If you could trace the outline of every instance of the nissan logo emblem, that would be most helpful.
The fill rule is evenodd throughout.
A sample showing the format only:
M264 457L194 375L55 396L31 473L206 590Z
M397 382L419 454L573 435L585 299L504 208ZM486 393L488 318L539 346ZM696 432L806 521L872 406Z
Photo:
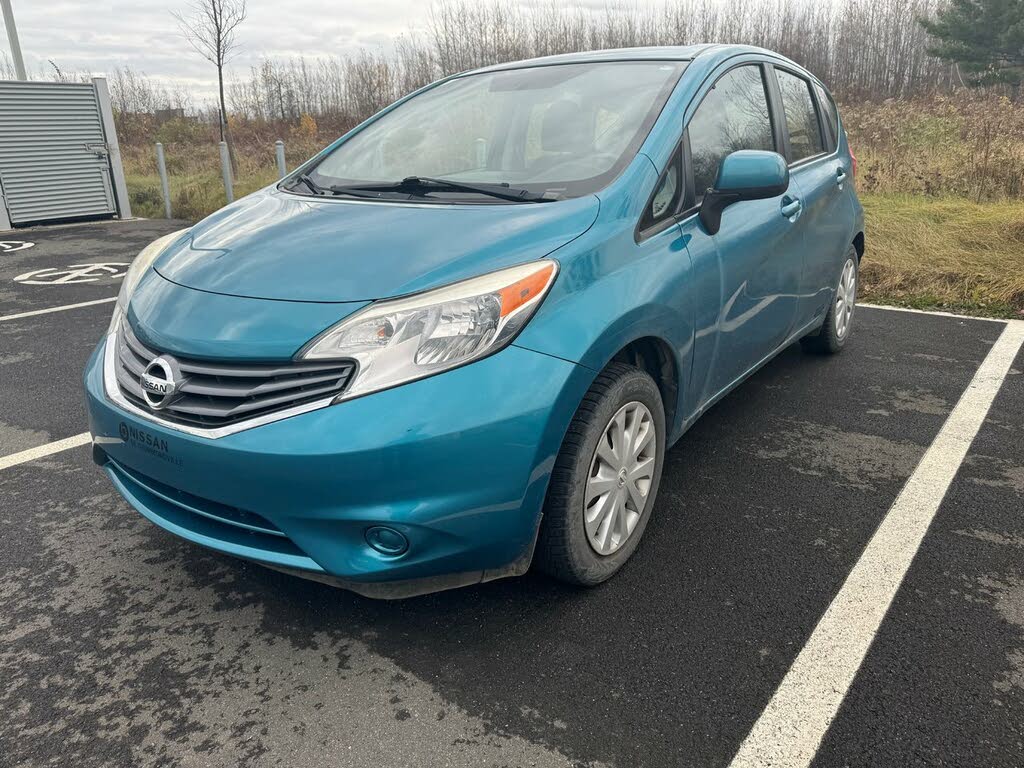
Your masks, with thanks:
M183 383L176 359L169 356L160 356L149 363L140 377L140 384L146 404L153 410L159 410L170 404L174 399L175 394Z

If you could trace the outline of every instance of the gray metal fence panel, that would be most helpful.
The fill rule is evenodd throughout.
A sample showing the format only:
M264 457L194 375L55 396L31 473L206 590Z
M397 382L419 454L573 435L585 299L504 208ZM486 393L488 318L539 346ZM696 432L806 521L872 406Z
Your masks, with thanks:
M103 216L117 212L102 118L94 84L0 81L0 179L11 224L77 217Z

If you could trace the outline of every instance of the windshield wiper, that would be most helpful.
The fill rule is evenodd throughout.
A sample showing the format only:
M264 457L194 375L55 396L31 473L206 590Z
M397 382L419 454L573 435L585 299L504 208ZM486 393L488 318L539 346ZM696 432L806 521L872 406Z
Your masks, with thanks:
M362 198L383 199L381 194L395 192L404 192L404 190L397 189L395 185L387 184L381 185L371 184L361 185L358 184L354 185L333 185L325 189L325 192L329 192L335 195L340 195L357 197Z
M418 176L411 176L402 180L401 186L420 189L436 190L445 189L477 193L514 202L553 202L555 198L549 198L544 195L533 193L525 189L511 187L508 183L488 184L467 183L448 179Z
M336 195L349 195L357 197L374 198L379 198L379 194L375 192L368 187L354 186L338 186L324 187L319 185L315 182L306 174L299 174L294 180L289 189L294 191L296 186L300 182L306 186L310 191L317 195L333 194Z
M314 182L312 180L308 175L303 173L296 177L295 181L303 183L311 191L315 194L322 194L325 190ZM294 189L295 184L291 184L291 188Z
M447 179L417 176L409 176L399 182L379 184L362 184L334 186L327 188L336 194L346 194L377 197L380 193L404 193L419 195L434 191L447 191L468 192L520 203L553 202L554 198L531 192L525 189L513 188L506 183L496 184L472 184Z

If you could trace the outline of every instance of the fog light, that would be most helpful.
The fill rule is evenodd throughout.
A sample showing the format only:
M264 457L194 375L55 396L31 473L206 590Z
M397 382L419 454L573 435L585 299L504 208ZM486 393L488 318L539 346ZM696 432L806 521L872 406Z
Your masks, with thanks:
M402 533L392 528L381 526L375 526L367 529L365 533L365 539L372 548L382 554L392 556L400 555L408 549L408 541Z

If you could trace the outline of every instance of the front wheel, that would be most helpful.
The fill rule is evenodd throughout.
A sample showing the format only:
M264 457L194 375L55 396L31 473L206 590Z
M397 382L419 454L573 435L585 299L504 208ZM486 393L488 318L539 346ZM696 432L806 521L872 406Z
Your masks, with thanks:
M567 432L553 470L544 509L535 560L538 567L562 581L589 586L603 582L619 570L635 550L649 520L661 478L665 447L665 415L659 388L650 376L638 368L613 362L597 377L578 409Z
M835 354L842 350L852 331L852 325L856 300L856 295L859 272L859 263L856 251L851 245L847 251L845 260L830 308L819 331L800 340L802 345L809 351L827 354Z

